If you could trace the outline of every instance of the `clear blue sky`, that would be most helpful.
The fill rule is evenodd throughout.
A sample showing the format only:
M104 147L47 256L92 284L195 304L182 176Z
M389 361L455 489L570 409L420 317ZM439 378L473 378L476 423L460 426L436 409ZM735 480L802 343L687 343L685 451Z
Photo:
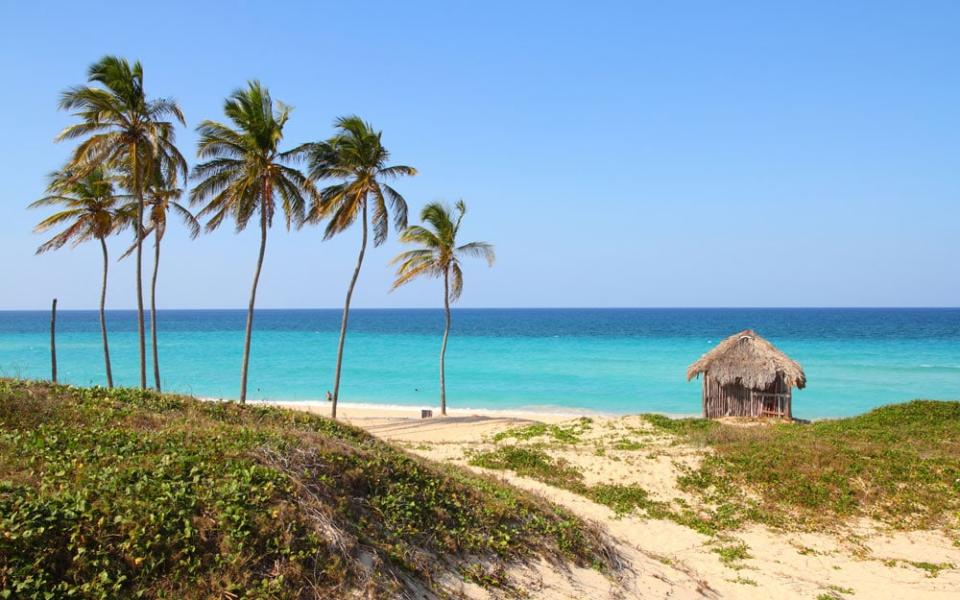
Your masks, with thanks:
M463 235L496 243L499 261L492 271L479 261L468 265L462 306L955 306L960 304L960 2L658 2L592 3L452 2L154 3L147 14L130 1L94 10L81 3L5 2L0 5L3 133L0 150L0 309L45 308L55 294L65 308L94 308L98 302L99 252L95 245L34 257L40 238L29 231L44 214L24 207L42 193L46 173L59 166L70 148L51 140L71 118L55 108L60 90L83 82L87 66L108 52L143 61L148 94L178 99L191 127L178 135L184 152L193 160L196 122L221 118L223 97L250 78L260 78L278 98L296 107L285 137L289 145L328 137L334 116L356 112L380 128L396 162L414 165L422 174L397 184L415 213L429 200L465 198L470 208ZM159 302L168 308L245 306L257 249L256 231L236 235L226 227L191 243L179 229L166 238ZM316 227L288 233L279 226L271 231L258 300L259 307L340 307L359 242L359 228L325 243ZM440 284L425 281L388 295L391 272L386 262L399 250L393 232L389 243L370 252L354 300L359 307L438 306ZM134 307L131 261L112 266L109 308ZM114 240L115 255L127 243Z

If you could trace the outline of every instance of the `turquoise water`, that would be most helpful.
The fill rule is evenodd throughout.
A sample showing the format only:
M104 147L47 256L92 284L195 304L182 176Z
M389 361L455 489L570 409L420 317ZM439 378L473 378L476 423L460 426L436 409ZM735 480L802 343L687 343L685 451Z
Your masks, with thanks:
M686 367L724 337L750 326L805 366L809 386L795 395L794 414L809 418L855 414L883 404L917 398L960 399L960 309L455 309L454 327L448 350L448 400L452 407L489 408L585 408L609 413L658 412L690 415L700 410L699 384L685 381ZM351 314L341 394L341 401L430 406L438 401L437 364L443 313L437 310L355 310ZM249 395L258 400L320 400L331 386L340 314L338 310L258 310L253 337ZM162 380L165 390L228 398L237 396L245 314L243 310L159 311ZM49 378L48 312L0 311L0 375ZM105 382L96 311L66 311L59 314L57 339L60 380L85 385ZM107 314L116 383L134 386L138 381L135 312L113 310Z

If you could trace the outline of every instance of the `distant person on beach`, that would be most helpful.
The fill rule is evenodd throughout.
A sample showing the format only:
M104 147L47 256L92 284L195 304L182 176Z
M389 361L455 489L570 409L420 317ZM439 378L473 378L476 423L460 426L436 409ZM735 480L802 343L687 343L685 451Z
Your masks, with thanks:
M333 401L333 397L331 391L328 390L326 393L326 398L327 402L331 402Z

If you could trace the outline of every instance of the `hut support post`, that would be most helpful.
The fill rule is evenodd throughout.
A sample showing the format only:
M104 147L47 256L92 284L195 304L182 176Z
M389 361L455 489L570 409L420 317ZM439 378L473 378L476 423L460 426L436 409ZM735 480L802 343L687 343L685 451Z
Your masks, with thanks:
M705 373L702 379L702 413L705 418L709 417L707 410L708 394L708 377Z

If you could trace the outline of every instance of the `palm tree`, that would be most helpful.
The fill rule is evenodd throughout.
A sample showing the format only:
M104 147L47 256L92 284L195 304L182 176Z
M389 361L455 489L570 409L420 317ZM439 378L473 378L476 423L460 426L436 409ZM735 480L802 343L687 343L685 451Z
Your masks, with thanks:
M136 278L141 388L146 389L146 366L142 277L142 238L144 206L144 184L159 162L168 170L187 172L186 162L176 147L173 119L185 125L184 117L177 103L168 99L148 100L143 87L143 69L139 62L130 63L125 59L113 56L106 56L89 68L87 81L100 87L78 86L67 89L61 96L60 109L73 111L81 121L66 128L56 137L57 141L82 138L71 159L70 168L79 178L96 169L124 169L128 177L124 185L137 200L136 234Z
M54 206L62 209L41 221L34 230L39 234L64 224L66 228L37 249L37 254L61 248L70 241L74 246L91 239L99 240L103 257L102 280L99 311L107 384L108 388L113 388L113 382L105 315L105 304L108 274L108 252L105 239L131 223L134 215L115 193L112 181L102 170L94 169L81 179L66 171L55 172L47 189L48 195L32 203L31 208Z
M323 238L328 239L350 227L359 214L362 226L362 242L356 266L347 291L342 318L332 396L332 418L336 418L344 344L348 321L351 298L362 264L368 240L368 204L372 202L372 225L374 232L374 245L379 246L386 240L389 228L388 201L393 212L393 220L396 230L403 230L407 224L407 205L402 196L382 180L405 175L413 176L417 171L412 167L400 165L387 166L389 153L381 142L382 132L374 130L370 124L355 116L337 118L335 125L337 133L327 141L312 145L309 149L310 177L314 180L334 179L340 181L325 188L320 193L320 200L311 210L311 220L316 221L322 218L329 218Z
M462 200L456 203L454 211L439 202L426 205L421 213L421 221L431 227L410 226L400 236L400 242L418 244L421 248L404 252L394 258L391 264L400 263L392 290L420 276L443 278L444 290L445 326L440 354L440 386L441 414L446 416L445 369L445 355L451 323L450 304L458 299L462 292L463 281L460 260L461 256L479 256L485 258L491 267L496 257L491 243L473 242L458 246L456 237L467 208Z
M286 164L302 155L303 146L284 153L278 149L291 108L278 101L274 103L267 89L257 81L250 81L246 89L235 90L225 101L224 111L234 128L208 119L196 128L200 136L198 156L209 160L195 167L193 176L200 181L190 193L191 204L207 202L197 215L210 217L206 225L208 232L216 229L228 215L233 217L237 231L244 230L254 213L259 213L261 235L258 260L254 274L248 309L241 379L240 400L244 404L246 397L248 363L256 293L263 262L268 228L272 225L278 195L288 228L292 224L301 225L305 217L308 196L311 201L317 200L315 187L302 172Z
M149 211L149 216L141 237L145 238L152 234L154 239L154 261L150 294L150 328L154 377L156 390L161 392L161 384L158 355L156 309L156 291L160 258L160 245L166 231L168 211L176 213L188 228L192 240L200 234L200 224L190 211L178 202L183 192L176 184L176 173L164 173L158 164L149 182L145 187L145 204ZM121 258L126 257L136 249L138 244L134 243Z

